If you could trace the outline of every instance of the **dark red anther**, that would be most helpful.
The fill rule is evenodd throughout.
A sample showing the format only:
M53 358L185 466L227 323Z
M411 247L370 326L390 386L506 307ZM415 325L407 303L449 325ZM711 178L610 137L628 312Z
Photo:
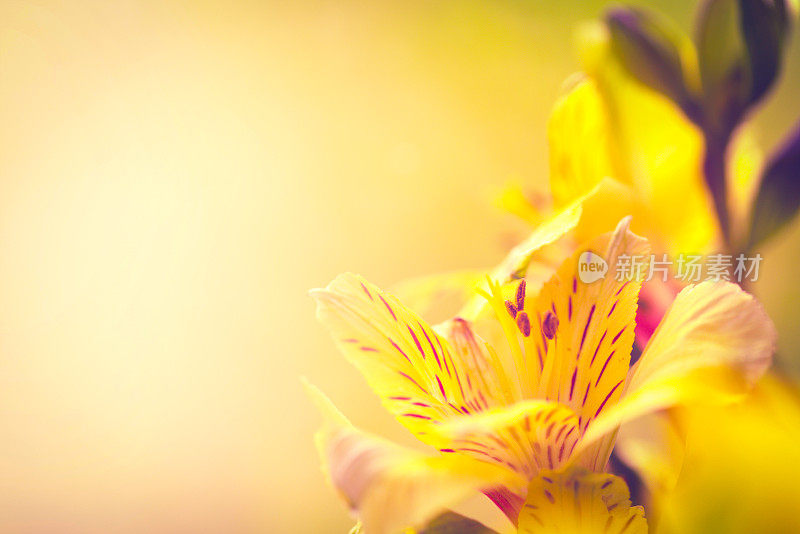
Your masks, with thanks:
M511 316L512 318L516 318L517 314L517 308L509 301L505 301L506 308L508 312Z
M526 285L526 281L523 279L518 286L516 293L516 308L520 311L524 309L525 299Z
M530 330L531 330L529 317L526 312L522 311L517 314L516 322L517 326L522 334L527 338L530 334Z
M552 339L555 337L559 324L558 318L551 312L548 311L546 315L542 325L543 333L547 339Z

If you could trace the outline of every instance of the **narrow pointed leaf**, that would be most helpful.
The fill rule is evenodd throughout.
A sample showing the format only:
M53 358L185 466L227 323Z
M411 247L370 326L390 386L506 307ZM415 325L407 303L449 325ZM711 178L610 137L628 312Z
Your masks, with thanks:
M789 29L788 9L785 0L739 0L740 20L743 35L747 51L750 74L750 83L749 104L755 103L767 92L780 72L783 53Z
M626 7L611 9L607 15L606 20L611 33L613 52L618 55L623 65L641 82L668 97L681 107L690 118L696 114L695 100L685 81L682 56L691 48L686 46L688 39L669 25L667 21L643 9Z
M756 246L761 244L791 221L800 207L800 123L787 141L774 157L765 170L754 205L751 224L749 244L751 249Z

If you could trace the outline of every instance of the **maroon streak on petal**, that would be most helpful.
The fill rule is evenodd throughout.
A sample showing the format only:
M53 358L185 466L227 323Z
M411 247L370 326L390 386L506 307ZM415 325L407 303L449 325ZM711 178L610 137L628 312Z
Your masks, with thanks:
M596 306L593 304L590 310L584 330L582 336L578 352L579 355L585 343L585 340L595 309Z
M613 345L619 338L625 330L626 327L623 327L620 331L612 340L611 344Z
M571 384L570 389L569 398L570 402L572 400L575 386L578 368L576 367L573 372L571 379Z
M589 365L592 366L598 353L599 349L601 346L607 334L607 330L603 332L603 334L600 340L597 345Z
M504 487L498 487L498 488L487 490L483 492L509 519L515 526L517 526L519 513L525 501L524 499Z
M413 339L419 351L423 358L424 359L426 359L426 356L424 350L421 345L414 331L409 324L408 326L407 324L407 328Z
M609 355L602 368L595 383L595 387L597 387L611 359L615 353L615 350L612 350L612 351Z
M398 371L398 374L402 376L411 382L416 386L423 392L427 394L428 394L428 391L424 388L410 376L402 371Z
M427 332L422 324L418 323L430 346L435 357L438 366L442 371L442 365L438 353Z
M549 439L553 429L556 423L554 422L552 422L546 429L545 434L545 438L548 439Z
M585 405L587 400L588 394L591 386L591 382L590 380L587 384L586 390L582 401L582 405Z
M436 379L438 386L443 398L446 400L447 398L447 394L446 396L445 390L441 381L438 375L436 375Z
M379 295L380 300L381 300L387 309L391 314L394 320L396 321L398 320L396 315L394 311L387 302L382 295Z
M410 359L406 353L390 338L388 338L390 342L396 350L402 354L408 361L410 363L412 363Z
M594 416L596 418L605 406L608 401L612 395L616 390L622 383L624 381L619 381L611 390L607 395L606 397L599 407Z
M361 286L366 295L371 299L369 300L374 300L373 296L372 295L366 286L363 282L361 282Z
M566 430L567 426L565 425L563 426L561 426L559 431L556 435L554 439L554 442L558 443L563 432Z
M618 290L615 295L616 296L618 296L630 282L631 281L626 281L626 282L622 284L622 285Z

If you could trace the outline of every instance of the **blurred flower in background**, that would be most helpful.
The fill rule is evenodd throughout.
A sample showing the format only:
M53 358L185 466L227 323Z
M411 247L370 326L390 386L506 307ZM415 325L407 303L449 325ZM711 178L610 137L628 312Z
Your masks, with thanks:
M579 48L586 77L557 103L549 122L550 180L553 207L558 210L601 184L597 201L588 204L576 241L624 214L634 214L634 229L652 240L656 253L685 254L727 252L734 256L754 250L791 220L800 205L800 195L795 180L800 162L800 123L761 170L758 150L753 148L744 121L769 92L781 70L786 46L798 8L791 2L740 2L719 0L702 2L696 29L696 43L665 17L646 9L618 7L608 11L602 23L586 24L579 33ZM681 284L673 276L668 283L648 283L643 291L644 305L639 317L639 338L645 342ZM501 200L511 210L536 223L535 207L519 201L523 191L510 187Z
M663 519L663 532L678 533L722 532L731 533L758 532L792 532L797 530L796 504L800 498L800 490L795 482L800 474L800 458L796 444L800 436L800 398L797 387L771 377L761 381L756 389L737 405L723 408L708 408L686 412L686 432L689 437L684 468L674 492L660 496Z
M646 10L619 8L609 11L605 20L611 58L589 51L585 53L595 65L589 71L603 72L615 59L641 83L670 99L701 132L704 147L700 171L714 204L720 231L719 247L736 251L752 249L788 223L800 203L800 195L787 176L797 161L797 133L790 134L783 148L777 151L760 175L734 176L731 170L741 169L730 163L737 157L731 153L731 143L749 116L769 93L782 69L786 47L798 13L798 4L792 0L774 2L712 0L701 3L693 41L668 21ZM627 101L619 99L611 107L617 110L625 110Z

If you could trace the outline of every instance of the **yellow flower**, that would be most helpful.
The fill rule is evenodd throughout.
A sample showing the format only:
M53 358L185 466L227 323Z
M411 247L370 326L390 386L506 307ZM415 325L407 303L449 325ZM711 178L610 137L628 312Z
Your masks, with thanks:
M671 101L633 79L610 51L606 36L598 29L583 38L583 61L586 74L555 105L548 124L550 183L553 209L558 210L597 187L598 191L584 206L584 215L578 227L576 241L580 243L601 229L608 232L622 216L633 214L633 230L648 238L656 251L673 254L706 252L719 246L719 232L712 201L705 186L702 165L704 147L702 134ZM506 191L507 205L514 210L511 199L517 197Z
M580 37L580 52L585 73L555 105L548 124L552 208L558 210L580 198L584 199L582 216L571 239L565 240L564 249L568 251L598 231L608 229L622 216L633 214L633 230L649 240L658 258L665 252L674 262L681 254L705 254L726 249L727 245L720 229L713 200L706 184L703 168L705 146L702 132L672 100L648 87L633 77L614 52L607 29L599 25L586 26ZM651 491L663 491L673 483L681 466L682 442L675 415L658 413L637 422L641 429L629 428L621 437L623 457L638 473ZM761 164L761 155L744 131L733 148L729 193L730 230L732 242L745 242L750 209ZM640 294L641 305L637 317L637 347L643 348L683 284L672 278L666 283L656 278L646 283ZM693 45L681 46L684 71L692 74L697 68ZM668 449L670 462L652 462L648 456L655 450ZM506 191L506 206L520 214L520 208L512 200L521 194ZM634 435L633 442L628 445L628 435Z
M685 467L673 492L660 496L658 504L663 516L659 531L668 534L697 534L709 532L777 534L800 531L800 519L797 508L800 497L800 447L800 393L797 388L785 385L772 378L765 378L741 403L723 408L709 407L687 413L686 427L691 436L686 453Z
M628 230L629 219L624 219L613 232L593 239L566 260L536 294L527 290L527 280L513 280L537 250L553 241L581 215L574 206L566 217L542 226L496 270L485 294L494 318L472 303L462 316L433 327L390 295L356 275L342 274L324 289L311 292L318 303L318 316L348 359L359 368L386 408L420 441L436 449L435 453L412 452L357 431L316 392L330 421L317 440L332 481L361 520L366 534L395 532L420 527L443 509L456 509L466 501L487 496L523 532L604 532L603 525L614 525L614 531L646 532L642 509L631 506L624 481L604 473L620 424L654 411L690 402L734 394L745 381L759 376L770 362L775 336L772 324L756 301L736 286L725 282L694 285L682 290L636 365L629 367L640 281L636 278L618 279L612 273L590 284L579 280L578 255L588 249L614 265L618 256L644 254L649 244ZM494 526L498 532L514 528Z
M747 227L763 156L754 146L746 128L742 129L732 147L727 188L728 236L723 236L704 172L705 142L703 133L675 102L636 79L623 64L615 50L607 26L590 23L580 32L578 41L583 73L573 79L570 90L555 104L548 125L551 206L556 211L597 187L595 198L586 203L584 216L576 231L578 244L599 230L609 231L621 216L633 215L633 230L649 239L655 252L673 255L703 253L729 248L747 241ZM510 186L500 199L504 207L530 221L539 222L541 209L531 205L524 207L523 195L518 186ZM683 42L677 37L687 87L699 84L696 50L686 37Z
M569 90L555 104L548 123L550 204L546 209L541 202L529 201L520 184L511 185L501 194L500 205L535 226L553 214L580 203L582 212L574 228L549 255L558 263L574 251L577 246L599 233L611 231L622 217L632 215L632 231L647 238L657 258L665 253L676 266L679 256L739 251L727 250L703 171L704 139L700 130L673 101L634 78L614 52L607 27L597 24L586 26L579 39L583 73L572 81ZM733 233L742 234L734 241L743 242L763 157L744 127L732 147L730 162L729 210ZM397 289L425 312L424 306L441 304L434 295L464 296L476 273L460 273L449 277L442 275L406 282ZM646 342L667 306L683 285L671 277L666 285L656 279L647 284L643 296L648 314L639 314L639 340ZM695 52L692 43L684 43L681 58L687 72L697 71ZM553 272L552 261L534 261L546 277Z

